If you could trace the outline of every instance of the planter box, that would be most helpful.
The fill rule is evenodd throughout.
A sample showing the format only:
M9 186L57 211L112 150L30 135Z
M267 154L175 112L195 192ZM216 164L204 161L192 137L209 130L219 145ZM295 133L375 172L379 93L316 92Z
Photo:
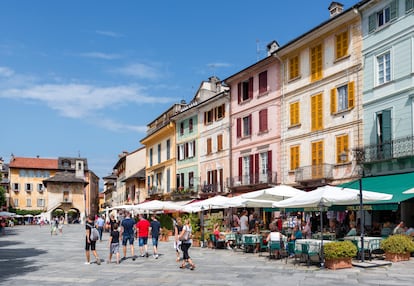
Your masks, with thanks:
M410 253L406 253L402 254L391 253L385 252L385 260L393 262L404 261L408 261L410 258Z
M338 258L334 259L327 259L325 260L325 264L326 268L332 269L334 270L338 269L351 268L353 267L352 262L352 258Z

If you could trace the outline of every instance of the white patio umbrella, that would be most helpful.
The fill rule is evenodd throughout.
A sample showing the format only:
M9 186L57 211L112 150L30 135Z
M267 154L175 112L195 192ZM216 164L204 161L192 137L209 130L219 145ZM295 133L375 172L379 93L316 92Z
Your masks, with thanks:
M109 208L108 207L108 211L113 210L124 209L128 211L134 210L132 209L137 205L118 205L120 206L116 206Z
M252 198L244 198L242 194L239 196L234 197L227 199L229 200L224 203L224 206L231 207L242 207L257 208L255 207L263 208L270 207L270 209L275 201L273 200L254 199Z
M0 217L12 217L16 215L16 213L9 212L5 211L1 211L0 213Z
M319 207L321 214L324 207L328 207L334 205L349 205L360 204L361 211L363 202L369 202L392 199L392 195L382 193L338 187L326 185L327 186L320 187L312 191L278 202L273 203L273 207L286 208L312 208ZM321 235L321 266L324 267L323 248L323 235ZM361 227L361 238L362 244L361 250L362 256L364 255L363 240L364 233L363 232L363 227ZM321 234L322 232L323 224L322 215L320 216L321 226Z
M260 190L247 193L240 195L244 198L251 199L268 200L279 201L305 193L305 192L299 189L286 185L278 185L273 187Z
M226 202L230 199L229 198L219 195L200 201L195 202L188 204L183 207L183 211L190 212L198 212L202 210L211 209L216 209L227 208L231 206L226 206Z
M170 210L181 211L183 207L183 206L173 203L174 202L155 200L151 200L153 201L144 202L140 204L134 206L133 210L136 211L147 211L151 212L165 210Z

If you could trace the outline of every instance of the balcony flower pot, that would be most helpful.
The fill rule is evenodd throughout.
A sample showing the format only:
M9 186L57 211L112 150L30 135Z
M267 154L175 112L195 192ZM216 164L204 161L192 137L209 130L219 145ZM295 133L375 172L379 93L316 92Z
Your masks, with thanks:
M395 235L392 235L382 241L381 242L381 249L383 249L385 253L385 260L395 262L402 261L406 261L410 259L410 255L414 250L414 242L411 237L403 234L399 234Z
M352 268L352 258L357 255L357 249L355 245L350 241L339 241L335 242L331 242L324 245L325 266L329 269L337 270L336 269Z

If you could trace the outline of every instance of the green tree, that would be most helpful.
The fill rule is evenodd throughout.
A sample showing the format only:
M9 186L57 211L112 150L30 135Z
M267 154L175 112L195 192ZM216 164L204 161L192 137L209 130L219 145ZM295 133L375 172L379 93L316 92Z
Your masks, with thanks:
M4 206L6 206L6 198L5 191L4 187L0 186L0 209ZM0 180L1 182L1 178L0 176Z

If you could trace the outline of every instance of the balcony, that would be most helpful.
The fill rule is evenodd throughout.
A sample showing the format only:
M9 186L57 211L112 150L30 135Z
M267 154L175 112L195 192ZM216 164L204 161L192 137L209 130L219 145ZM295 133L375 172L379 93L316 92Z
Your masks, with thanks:
M198 193L196 189L194 187L184 188L180 187L179 189L173 190L172 191L170 194L171 199L174 200L183 200L187 199L196 198Z
M303 185L310 186L314 186L322 184L326 184L328 180L329 181L333 179L333 169L334 165L330 164L323 164L319 165L315 165L307 166L300 167L295 170L295 181Z
M273 185L277 184L277 173L275 172L269 172L265 173L253 173L248 175L232 177L233 178L228 179L227 185L229 188L238 189L243 189L247 188L250 190L255 189L259 189L265 186L269 185Z
M151 196L159 196L163 195L164 191L164 189L160 187L153 187L148 189L148 195Z
M366 176L395 173L400 172L410 172L414 170L414 136L409 136L400 138L379 144L366 145L361 149L355 151L357 155L357 161L364 166L364 171Z

